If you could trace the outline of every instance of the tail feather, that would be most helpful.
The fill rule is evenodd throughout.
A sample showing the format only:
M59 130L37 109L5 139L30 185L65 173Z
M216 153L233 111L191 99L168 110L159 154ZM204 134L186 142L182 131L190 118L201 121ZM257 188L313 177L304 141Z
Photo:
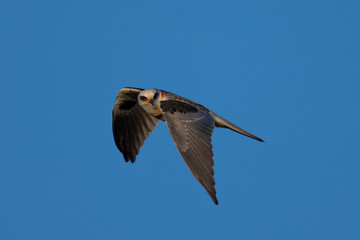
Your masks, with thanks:
M218 127L227 128L239 133L248 137L252 138L261 142L265 142L262 139L242 129L230 122L225 119L224 119L212 112L209 113L214 117L215 121L215 126Z

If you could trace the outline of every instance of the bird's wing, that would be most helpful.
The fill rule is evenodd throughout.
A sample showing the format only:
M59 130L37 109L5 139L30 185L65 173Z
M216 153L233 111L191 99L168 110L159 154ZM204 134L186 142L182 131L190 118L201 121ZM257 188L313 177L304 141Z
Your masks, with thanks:
M185 162L194 176L202 185L206 190L216 205L218 202L216 196L213 165L214 165L211 138L215 123L213 117L203 109L198 108L194 105L182 101L177 99L178 100L170 100L160 101L160 107L171 135L179 151Z
M153 131L159 120L155 118L148 113L138 104L137 97L139 93L144 89L132 88L123 88L118 93L112 114L112 122L113 134L116 145L123 155L126 162L130 161L134 163L141 147L146 139L149 137L149 133Z

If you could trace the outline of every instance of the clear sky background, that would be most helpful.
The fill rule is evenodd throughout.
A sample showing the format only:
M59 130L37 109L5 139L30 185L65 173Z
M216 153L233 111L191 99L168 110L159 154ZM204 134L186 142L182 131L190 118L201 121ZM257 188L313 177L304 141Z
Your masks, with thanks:
M276 239L290 240L317 239L360 239L360 24L360 1L305 0L301 1L78 1L26 1L0 0L0 15L0 239L232 239L263 240ZM230 121L264 139L267 143L260 143L225 129L215 129L213 136L216 187L219 205L215 206L203 188L190 173L173 143L165 123L161 122L143 146L135 164L126 163L114 143L112 135L111 114L117 92L124 86L164 89L197 101Z

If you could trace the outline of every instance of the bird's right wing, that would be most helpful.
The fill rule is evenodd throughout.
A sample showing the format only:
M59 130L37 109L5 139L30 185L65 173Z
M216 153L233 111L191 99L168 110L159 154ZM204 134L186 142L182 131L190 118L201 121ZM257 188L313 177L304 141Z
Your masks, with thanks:
M133 88L123 88L118 93L112 113L112 125L115 144L122 153L126 162L130 161L134 163L142 145L149 136L149 133L153 131L159 120L147 113L138 103L137 99L138 95L143 89Z
M219 204L216 195L213 165L214 165L211 138L215 123L213 117L206 111L190 104L179 100L167 100L163 101L160 101L160 107L171 135L178 149L186 164L192 173L205 189L213 200L215 204Z

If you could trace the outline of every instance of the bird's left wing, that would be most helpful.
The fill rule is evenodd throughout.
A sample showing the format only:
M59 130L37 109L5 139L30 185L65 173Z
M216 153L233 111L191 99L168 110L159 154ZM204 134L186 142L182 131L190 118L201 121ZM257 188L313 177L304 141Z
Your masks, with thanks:
M138 95L143 89L133 88L123 88L118 93L112 114L112 122L113 134L116 145L123 154L125 160L134 163L142 145L149 136L149 133L153 131L155 127L158 123L158 119L152 116L143 109L138 103L137 99Z
M188 167L197 180L201 183L216 205L218 203L216 196L213 165L214 165L211 138L215 123L213 117L203 109L199 108L195 105L177 100L166 100L164 101L160 101L160 107L171 135L179 151Z

